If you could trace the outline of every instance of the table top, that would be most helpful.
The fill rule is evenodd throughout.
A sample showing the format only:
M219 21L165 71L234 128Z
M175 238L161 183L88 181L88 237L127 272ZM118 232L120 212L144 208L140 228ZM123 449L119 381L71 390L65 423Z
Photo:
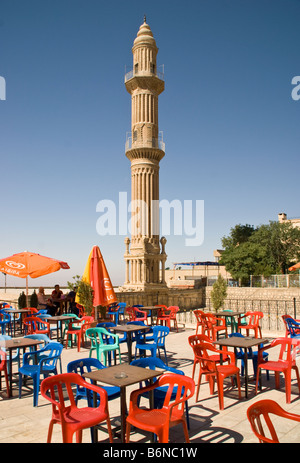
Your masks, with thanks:
M152 370L145 368L134 366L127 363L122 363L120 364L91 372L83 375L86 378L119 387L124 387L146 380L159 376L163 374L165 370Z
M221 311L217 313L216 314L217 317L220 316L232 317L239 316L245 314L245 311L234 311L230 312L225 311Z
M214 341L214 344L217 344L221 346L233 347L248 348L261 344L265 344L269 342L271 340L268 338L264 338L242 337L237 337L233 336L228 338L220 339L216 341Z
M156 306L144 306L139 309L143 310L157 310L163 307L164 306L159 306L160 305Z
M150 326L144 325L137 325L133 324L127 325L119 325L109 328L115 331L124 332L131 332L143 330L149 330L150 328Z
M3 347L6 349L18 348L23 347L27 347L36 345L41 344L41 340L23 337L19 338L13 338L8 340L4 340L0 341L0 348Z
M18 314L16 313L30 313L30 310L28 309L8 309L4 308L1 310L5 310L3 311L14 314L14 313Z
M66 320L74 318L74 314L72 315L57 315L53 316L45 314L47 315L43 317L50 321L57 321Z

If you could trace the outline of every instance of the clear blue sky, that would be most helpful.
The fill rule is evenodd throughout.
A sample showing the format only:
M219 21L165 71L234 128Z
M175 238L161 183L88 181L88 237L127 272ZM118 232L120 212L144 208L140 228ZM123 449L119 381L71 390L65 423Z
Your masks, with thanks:
M132 45L145 13L159 49L157 60L165 68L165 90L159 98L159 127L164 133L166 154L160 165L160 199L205 200L204 244L197 247L185 247L185 237L167 236L167 267L178 261L213 260L213 250L221 247L221 239L238 223L256 225L276 220L278 212L286 212L289 217L300 216L299 195L299 144L300 102L291 98L291 79L300 73L300 0L158 0L149 1L55 0L2 0L0 15L0 74L6 81L6 101L0 101L1 236L0 258L26 250L67 261L72 269L38 279L41 285L64 284L76 274L82 274L92 245L99 244L114 285L124 283L124 236L99 236L96 231L98 200L109 199L118 203L119 192L127 192L130 198L130 163L125 155L125 137L131 126L131 101L124 85L124 72L132 67ZM7 283L16 286L24 281L8 276ZM5 283L0 274L0 286ZM29 284L39 283L32 279Z

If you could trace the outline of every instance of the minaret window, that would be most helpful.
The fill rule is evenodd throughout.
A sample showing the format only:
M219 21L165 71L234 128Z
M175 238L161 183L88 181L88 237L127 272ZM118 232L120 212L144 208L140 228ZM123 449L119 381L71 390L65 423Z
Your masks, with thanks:
M150 72L154 74L155 74L155 64L151 63L150 64Z
M139 73L138 72L138 63L136 63L135 66L135 74Z

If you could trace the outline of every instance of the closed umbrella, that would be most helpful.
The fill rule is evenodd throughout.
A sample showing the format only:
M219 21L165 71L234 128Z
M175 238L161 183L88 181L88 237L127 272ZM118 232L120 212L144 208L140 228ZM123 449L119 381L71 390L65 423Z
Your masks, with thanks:
M93 290L93 306L96 307L100 305L103 306L107 306L113 303L118 302L109 276L102 254L98 246L93 246L92 250L90 253L82 278L82 280L90 284Z
M289 266L289 271L293 271L299 269L300 269L300 262L296 264L290 267Z
M27 306L28 304L28 275L32 278L37 278L57 271L61 269L70 269L69 265L65 262L51 258L35 253L25 251L11 256L9 257L0 259L0 271L6 274L22 278L26 278L26 290Z

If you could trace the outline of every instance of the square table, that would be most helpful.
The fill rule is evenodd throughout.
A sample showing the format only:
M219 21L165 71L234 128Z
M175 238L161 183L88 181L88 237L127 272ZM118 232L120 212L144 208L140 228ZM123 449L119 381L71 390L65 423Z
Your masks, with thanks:
M235 332L234 331L234 317L239 317L244 314L245 314L245 311L239 312L241 311L225 311L227 310L223 311L217 312L216 316L219 317L229 317L231 320L231 333Z
M149 379L151 384L154 378L163 374L165 370L152 370L145 368L130 365L127 363L123 363L117 365L98 370L93 371L89 373L85 373L83 376L91 380L93 384L100 382L114 386L120 387L120 399L121 421L121 442L125 444L126 418L126 387ZM153 408L153 395L150 394L150 407ZM94 404L96 400L96 394L94 394ZM95 434L95 442L97 441L97 437Z
M140 309L143 311L150 312L151 321L151 325L155 324L154 323L153 315L156 311L157 313L159 309L163 307L158 305L156 306L142 306Z
M57 315L53 316L49 315L48 317L46 316L42 317L44 318L48 321L46 322L52 324L56 323L57 335L57 341L59 342L63 342L63 332L62 323L60 322L65 321L71 320L74 318L74 314L66 315L68 314L64 315ZM59 330L60 332L60 337L59 334Z
M131 363L132 359L132 333L139 331L145 331L149 330L149 326L145 325L146 326L140 325L136 325L132 323L133 324L119 325L109 328L111 330L117 333L122 332L127 334L128 355L128 363Z
M218 344L223 351L223 347L227 347L240 348L244 350L244 355L245 377L245 397L248 398L248 349L261 344L265 344L269 342L269 338L264 338L242 337L233 337L235 336L227 338L218 340L213 343ZM261 380L260 383L261 385Z
M41 340L33 339L24 337L22 338L15 338L7 340L0 341L0 348L5 348L6 351L8 351L9 357L9 379L10 395L12 398L12 351L16 349L23 349L23 354L24 354L27 347L35 346L39 344L41 344Z
M19 313L20 317L20 332L23 333L23 315L24 313L28 314L31 312L27 309L6 309L4 308L3 310L11 315L13 315L13 335L15 338L16 328L16 317Z

